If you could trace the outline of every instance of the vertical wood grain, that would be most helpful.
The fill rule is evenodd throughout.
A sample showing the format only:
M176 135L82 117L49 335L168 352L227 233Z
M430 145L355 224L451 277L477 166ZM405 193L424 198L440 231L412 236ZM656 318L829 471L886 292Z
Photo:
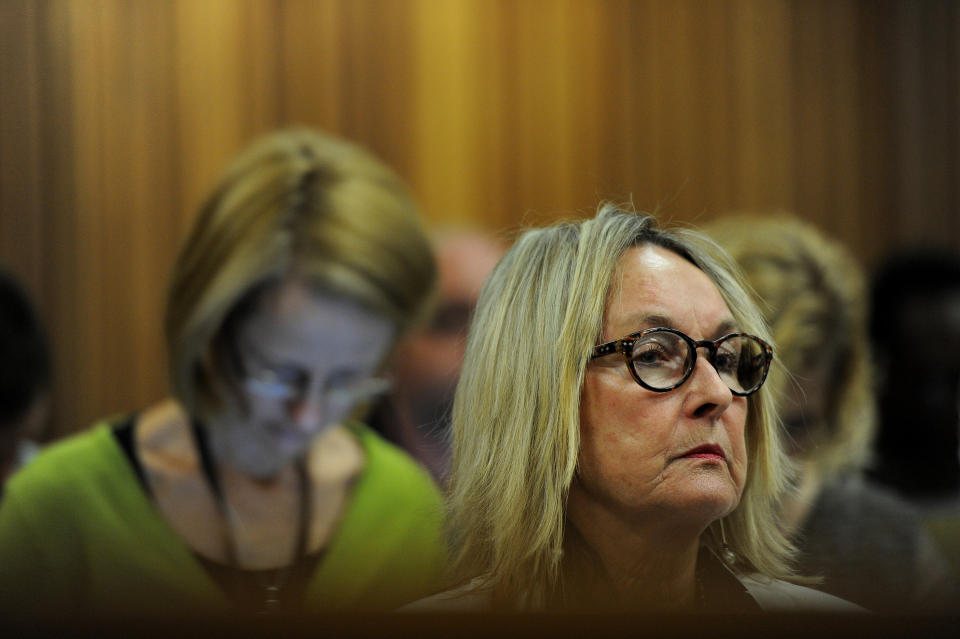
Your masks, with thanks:
M0 91L0 267L12 271L42 307L44 269L43 252L44 221L42 213L41 158L38 142L41 132L38 79L39 73L37 21L38 17L37 5L27 0L0 3Z
M256 136L279 126L301 124L323 128L369 146L411 183L431 223L466 223L494 230L589 213L600 198L631 199L680 223L701 223L731 210L790 209L846 242L867 265L907 242L960 246L960 49L960 10L954 2L777 0L204 0L8 0L0 4L0 261L25 279L49 322L55 349L57 431L70 432L105 414L134 410L165 393L160 317L170 266L197 205L229 158Z

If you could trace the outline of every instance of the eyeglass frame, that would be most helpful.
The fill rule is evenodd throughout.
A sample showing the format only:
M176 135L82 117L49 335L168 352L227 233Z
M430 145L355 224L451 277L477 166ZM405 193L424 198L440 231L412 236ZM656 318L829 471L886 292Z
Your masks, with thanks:
M255 372L250 370L248 357L236 352L236 357L241 368L240 380L245 391L263 399L287 403L299 401L305 396L308 381L288 382L280 380L275 367L266 364L263 360L267 359L251 348L248 354L253 355L253 359L260 360ZM386 377L370 376L354 383L350 388L328 389L323 390L324 402L329 405L333 400L338 399L337 392L348 396L349 402L355 405L372 399L389 391L392 385L392 380ZM289 388L292 392L287 396L274 394L255 388L255 385L268 385L275 384Z
M743 332L733 332L712 340L696 340L679 330L667 327L651 327L612 341L597 345L593 349L590 361L608 355L619 352L623 354L625 364L634 380L642 387L653 392L668 392L681 386L690 378L696 365L700 348L706 348L709 352L708 361L715 371L717 370L713 361L716 356L720 343L732 338L745 337L755 340L760 344L765 362L762 377L753 389L747 392L739 392L727 387L735 396L744 397L751 395L762 387L768 375L773 358L773 348L766 342L757 336ZM635 342L646 335L654 332L668 332L676 335L685 341L693 354L692 363L678 382L667 388L656 388L643 381L632 366L631 351Z

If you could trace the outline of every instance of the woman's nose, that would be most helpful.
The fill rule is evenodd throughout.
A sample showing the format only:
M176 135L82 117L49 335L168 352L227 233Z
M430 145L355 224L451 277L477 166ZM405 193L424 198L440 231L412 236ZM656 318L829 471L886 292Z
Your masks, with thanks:
M289 406L290 417L294 424L303 432L312 434L318 431L324 422L326 407L326 398L321 389L312 388L307 390L303 395L293 400Z
M688 382L691 386L688 398L691 414L695 417L704 417L717 418L729 407L733 399L733 393L720 376L718 372L707 356L701 354L697 359L691 378Z

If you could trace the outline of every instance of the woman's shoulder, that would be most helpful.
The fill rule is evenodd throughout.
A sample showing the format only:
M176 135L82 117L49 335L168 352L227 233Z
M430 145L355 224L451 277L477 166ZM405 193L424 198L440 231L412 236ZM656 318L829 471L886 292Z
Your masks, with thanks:
M764 612L813 612L836 613L862 613L867 612L864 608L838 597L807 587L772 578L755 575L737 577Z
M31 542L39 545L60 544L71 536L82 536L81 530L103 532L102 521L121 521L114 516L119 508L145 499L137 494L138 486L133 475L112 435L109 422L102 422L87 430L49 445L7 482L0 512L0 535L27 535Z
M366 455L366 463L354 486L350 502L341 523L339 538L352 538L363 542L375 537L378 551L407 555L414 553L419 546L421 552L427 550L439 557L443 555L442 533L443 501L439 491L429 474L404 453L379 437L376 433L361 425L352 425L351 428L360 441Z
M422 613L463 613L488 611L491 606L491 591L479 577L461 586L421 599L401 608L399 612Z
M441 502L439 489L429 473L408 454L400 448L386 440L365 424L355 423L350 428L362 445L367 458L367 467L363 475L364 483L377 486L379 492L385 495L397 495L420 496L431 502Z
M80 433L74 434L45 446L33 460L12 477L7 487L10 494L15 494L20 490L33 491L50 485L71 484L94 474L103 474L114 467L118 452L110 432L110 420L105 420Z
M861 607L840 598L809 588L784 581L760 576L737 577L763 611L772 613L785 612L863 613L867 611ZM489 610L491 606L491 590L482 579L478 578L466 584L419 600L402 608L400 612L431 613L447 613L476 612Z

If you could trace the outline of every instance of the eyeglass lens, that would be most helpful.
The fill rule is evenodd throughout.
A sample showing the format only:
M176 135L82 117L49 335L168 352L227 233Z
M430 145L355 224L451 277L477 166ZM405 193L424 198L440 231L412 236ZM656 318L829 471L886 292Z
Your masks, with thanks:
M287 380L273 370L263 370L256 376L246 377L245 384L247 390L266 399L281 400L291 400L301 395L306 384L306 378ZM327 401L336 406L347 405L371 399L388 391L390 387L389 380L381 378L366 378L358 381L353 380L329 387L326 391Z
M649 386L659 390L672 388L682 381L694 365L696 355L691 343L676 333L665 331L654 331L634 341L631 356L631 364L637 377ZM762 383L766 367L766 357L760 341L748 336L731 336L720 341L711 362L726 385L735 393L749 393Z

